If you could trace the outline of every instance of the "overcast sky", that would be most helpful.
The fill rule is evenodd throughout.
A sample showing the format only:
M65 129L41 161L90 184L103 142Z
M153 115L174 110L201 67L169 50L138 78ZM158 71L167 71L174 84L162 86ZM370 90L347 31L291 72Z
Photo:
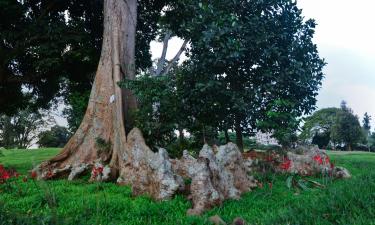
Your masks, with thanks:
M299 0L298 5L303 11L303 15L307 18L314 18L318 24L314 40L318 47L321 57L325 58L327 65L324 71L326 75L318 99L317 106L320 108L334 106L339 106L341 100L346 100L348 104L361 119L366 111L375 118L375 29L374 30L375 15L373 11L375 7L375 0Z
M318 108L330 107L334 106L339 107L341 100L346 100L348 104L361 119L364 113L367 112L375 118L375 80L375 36L375 13L372 12L375 8L375 0L299 0L298 5L303 11L305 18L314 18L318 24L314 40L318 47L321 57L325 58L327 65L324 70L326 76L323 82L322 88L318 97ZM182 43L182 41L175 38L170 41L169 51L167 55L170 59L175 55ZM160 57L162 48L162 43L151 42L151 49L154 58ZM59 124L66 125L66 121L58 119ZM375 121L373 121L373 127L375 127Z

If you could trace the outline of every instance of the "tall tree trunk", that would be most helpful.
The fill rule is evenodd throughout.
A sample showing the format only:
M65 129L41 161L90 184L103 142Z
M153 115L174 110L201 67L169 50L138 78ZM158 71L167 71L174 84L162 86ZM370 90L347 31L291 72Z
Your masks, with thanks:
M104 32L101 56L92 89L86 113L80 126L73 137L69 141L60 154L39 166L40 176L43 177L48 173L52 176L50 171L54 170L53 176L58 176L67 175L70 171L70 177L74 176L72 170L83 165L92 165L97 162L109 163L112 168L112 175L116 175L120 166L119 158L123 153L126 140L126 131L129 132L133 125L133 121L130 116L132 110L136 108L136 99L129 90L123 90L116 84L125 78L128 79L134 79L135 75L135 43L137 12L137 0L104 0Z
M241 152L243 152L244 148L243 143L242 128L240 122L241 121L237 118L236 117L235 125L236 139L236 143Z
M184 141L184 132L182 127L180 128L179 129L179 139L180 145L182 145Z
M228 130L226 129L224 130L225 138L225 142L227 143L231 142L228 132Z

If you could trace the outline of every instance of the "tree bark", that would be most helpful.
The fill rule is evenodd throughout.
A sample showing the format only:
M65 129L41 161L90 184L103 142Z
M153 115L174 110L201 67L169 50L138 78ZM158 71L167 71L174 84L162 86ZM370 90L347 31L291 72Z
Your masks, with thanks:
M245 151L244 150L243 142L242 129L240 122L238 119L236 119L235 124L236 139L236 143L241 152Z
M229 136L228 131L226 128L224 131L225 136L225 140L226 144L230 142L231 141Z
M121 162L119 159L124 153L126 141L126 130L128 133L133 126L133 121L131 118L131 111L136 108L136 100L133 94L128 90L123 90L116 84L124 79L134 79L135 75L135 44L137 9L137 0L104 0L104 32L101 56L92 89L86 113L80 126L74 135L60 153L55 157L41 164L38 168L40 178L49 178L69 175L72 179L74 178L72 173L75 167L82 167L82 165L93 165L97 162L111 165L111 175L115 177L118 173ZM105 145L103 148L103 141Z

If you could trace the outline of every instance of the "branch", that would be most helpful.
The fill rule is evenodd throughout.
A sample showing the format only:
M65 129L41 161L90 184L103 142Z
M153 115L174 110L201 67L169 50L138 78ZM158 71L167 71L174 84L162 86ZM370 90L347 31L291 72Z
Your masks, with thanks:
M168 30L164 38L163 45L163 49L161 57L158 62L156 70L154 73L155 76L159 76L163 70L164 65L166 60L166 57L168 46L169 41L172 33L169 31Z
M184 52L189 41L187 40L185 40L183 44L175 56L168 65L163 71L162 75L168 74L170 70L179 59L182 53Z

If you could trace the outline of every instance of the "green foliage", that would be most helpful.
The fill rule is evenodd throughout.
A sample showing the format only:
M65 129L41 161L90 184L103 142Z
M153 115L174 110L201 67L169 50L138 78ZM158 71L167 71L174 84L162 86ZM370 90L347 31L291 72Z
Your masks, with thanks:
M33 142L37 140L37 134L42 127L47 125L50 121L48 115L40 112L35 112L27 108L26 109L18 111L15 115L11 117L4 115L0 115L0 143L3 147L8 148L27 148L31 146Z
M281 0L269 1L211 1L203 3L195 0L174 1L166 11L162 21L163 26L182 38L190 41L189 58L177 71L172 72L165 78L147 78L150 85L144 84L133 89L141 100L142 107L138 113L151 117L152 104L158 103L162 107L170 108L169 112L178 114L186 124L177 124L175 119L163 120L167 130L162 132L158 123L152 120L141 120L145 122L150 121L148 128L164 134L170 133L172 127L179 128L175 130L186 129L196 137L203 137L201 142L216 138L218 132L231 129L239 133L238 138L245 134L250 135L262 123L261 130L275 131L275 136L287 144L293 141L298 123L295 118L314 109L315 99L323 77L322 69L325 63L319 57L316 47L312 42L315 25L313 20L304 21L299 10L294 2ZM178 101L184 108L162 106L160 95L173 102ZM144 82L147 76L140 76L140 82ZM145 96L155 101L143 101ZM154 83L166 79L162 85ZM238 9L234 14L232 9Z
M67 104L75 105L74 95L85 94L90 91L100 54L103 30L103 1L97 0L77 0L55 1L29 0L21 1L5 0L0 2L0 38L2 42L0 46L0 97L0 113L6 112L12 114L27 105L34 108L48 107L50 102L61 94ZM138 2L136 67L139 71L151 67L150 42L155 39L158 31L158 23L163 7L167 5L169 0L143 0ZM81 107L72 106L71 119L72 129L76 127L77 120L82 117ZM27 86L27 91L23 88Z
M184 106L181 101L178 91L174 89L177 80L170 76L156 77L151 77L146 74L139 77L133 81L129 80L120 84L121 86L133 90L138 99L140 105L138 110L134 112L135 125L141 129L147 141L150 146L165 146L177 139L174 131L179 129L183 124L187 122L182 111Z
M49 130L47 131L41 132L38 136L39 139L38 142L39 147L55 147L60 148L64 146L68 141L71 135L72 134L68 132L67 128L56 125Z
M331 135L332 140L336 143L344 143L348 150L352 150L353 146L362 140L363 136L362 128L361 127L357 116L353 115L351 111L343 110L336 115L336 119L335 123L332 128Z
M172 29L183 38L191 40L191 48L189 52L190 61L186 62L183 92L187 93L190 109L195 118L202 123L207 123L221 130L235 128L236 132L251 134L258 125L259 120L263 122L262 129L269 131L287 128L288 132L277 131L276 137L285 140L290 138L290 133L294 133L296 126L295 118L309 112L314 108L315 98L323 77L322 70L324 63L319 57L316 47L312 42L315 24L312 20L303 21L300 11L293 1L211 1L198 4L195 0L177 2L165 16L170 19ZM237 9L235 15L231 9ZM182 21L174 19L179 17Z
M63 114L67 119L67 120L69 127L69 131L72 133L76 131L81 123L82 120L86 111L86 110L90 95L90 91L85 89L82 89L84 90L73 92L67 93L65 101L68 103L68 107L67 107L63 110Z
M217 214L229 223L236 217L241 217L254 224L349 224L373 224L375 201L373 197L375 190L375 155L370 153L330 153L336 165L345 166L353 175L352 179L336 181L326 181L324 177L311 179L322 184L327 188L311 188L301 192L297 195L286 187L287 176L270 174L266 177L257 177L259 181L264 183L263 188L259 188L243 195L240 200L229 200L224 202L222 206L216 207L199 217L186 216L186 210L192 205L182 196L176 196L172 200L159 202L151 200L148 196L136 197L132 196L130 187L120 186L110 183L96 184L81 180L74 181L58 180L35 184L31 179L27 183L20 182L19 187L25 192L25 196L21 197L15 192L0 194L0 224L114 224L200 224L209 224L209 217ZM58 149L43 149L38 151L18 150L4 150L5 158L0 158L0 164L15 168L22 173L26 173L33 160L36 164L58 153ZM47 188L55 196L57 205L50 204L45 200ZM272 188L268 184L272 182Z
M363 121L363 128L366 132L367 130L367 134L371 129L371 125L370 123L372 119L371 120L371 116L369 116L367 112L364 114Z
M336 117L339 111L342 111L338 108L325 108L317 111L313 113L313 115L305 119L305 121L300 138L304 140L311 139L316 133L320 133L328 134L328 136L330 136L330 132L332 127L336 121Z
M243 136L243 139L244 149L251 149L255 148L256 144L256 142L254 138L247 136ZM221 145L222 145L226 144L226 140L224 132L220 132L218 136L218 140ZM231 142L235 143L236 139L236 134L233 132L228 132L229 137L230 141Z
M346 102L341 103L341 108L327 108L316 111L312 116L306 118L300 137L303 140L307 141L311 140L313 144L317 144L320 148L327 147L331 144L335 145L338 144L344 144L349 148L351 148L362 141L364 137L364 133L361 127L358 119L353 113L351 109L347 106Z

